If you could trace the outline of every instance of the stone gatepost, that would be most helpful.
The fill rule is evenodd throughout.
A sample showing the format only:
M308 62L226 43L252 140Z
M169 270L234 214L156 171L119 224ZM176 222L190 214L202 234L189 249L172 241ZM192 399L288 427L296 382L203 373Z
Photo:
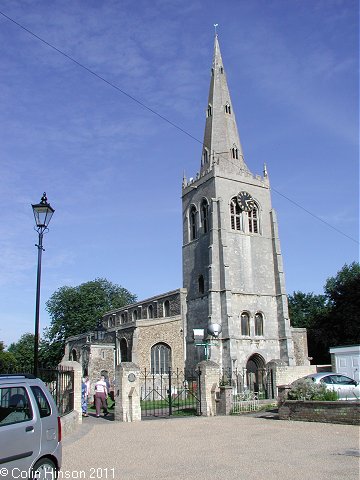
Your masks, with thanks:
M232 398L233 392L232 394L233 389L232 386L220 386L220 390L219 401L217 405L217 414L220 415L230 415L232 408Z
M114 413L115 421L127 422L140 421L141 419L140 392L140 370L138 366L131 362L123 362L116 366L116 371L115 376L116 380L115 395L115 408Z
M71 368L74 372L74 410L78 415L78 423L82 423L82 403L81 399L82 385L82 368L80 364L76 361L62 361L59 365L60 369L62 367Z
M197 367L201 371L200 380L201 410L203 416L216 416L216 392L219 388L220 374L220 368L218 364L210 360L206 360L199 363Z

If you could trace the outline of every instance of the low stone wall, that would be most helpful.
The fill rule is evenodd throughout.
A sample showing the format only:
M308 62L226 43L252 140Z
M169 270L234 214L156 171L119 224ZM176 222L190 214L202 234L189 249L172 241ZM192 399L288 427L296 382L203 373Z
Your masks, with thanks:
M335 402L286 400L279 408L279 416L280 420L289 420L315 422L320 422L338 424L360 425L360 402L346 401L333 401Z
M74 410L68 414L61 417L60 416L61 420L62 436L64 437L70 434L76 430L79 426L79 417L81 422L81 413L78 412Z

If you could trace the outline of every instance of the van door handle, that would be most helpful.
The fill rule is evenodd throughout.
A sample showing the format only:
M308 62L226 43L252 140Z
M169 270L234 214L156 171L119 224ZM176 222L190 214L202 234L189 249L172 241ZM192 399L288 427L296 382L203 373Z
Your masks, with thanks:
M33 426L29 426L27 427L26 427L25 431L28 432L34 431L34 427Z

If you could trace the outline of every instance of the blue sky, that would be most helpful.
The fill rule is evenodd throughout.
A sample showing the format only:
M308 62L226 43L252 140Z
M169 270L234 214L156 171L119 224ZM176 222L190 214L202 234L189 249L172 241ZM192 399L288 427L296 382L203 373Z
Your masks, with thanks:
M288 294L296 290L321 294L325 281L344 265L358 259L358 52L358 2L354 0L166 0L70 1L2 0L0 11L199 139L203 138L213 47L214 23L218 23L219 40L246 162L252 172L260 174L266 161L273 192L273 206L277 210ZM0 213L0 339L8 345L34 328L37 249L31 203L38 203L44 190L56 211L44 240L41 329L50 322L44 304L54 291L65 285L75 286L100 276L125 287L142 299L182 286L181 255L181 184L183 172L193 177L199 169L202 145L51 49L0 14L0 198L2 206ZM344 236L287 200L285 196L339 230Z

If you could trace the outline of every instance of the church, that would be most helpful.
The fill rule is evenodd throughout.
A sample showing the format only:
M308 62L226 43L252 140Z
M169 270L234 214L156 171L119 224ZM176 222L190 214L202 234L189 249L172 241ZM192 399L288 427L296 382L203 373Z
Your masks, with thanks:
M83 365L83 372L95 380L102 372L113 378L116 364L132 360L143 371L147 370L156 375L171 369L193 370L201 360L211 360L220 366L239 387L256 391L267 390L266 384L276 365L295 379L309 371L306 330L291 327L288 310L284 273L276 214L272 207L270 183L266 165L261 175L252 173L245 162L217 35L215 34L214 50L205 123L203 146L198 173L193 179L182 178L183 256L183 288L152 297L105 314L96 331L68 338L64 360L78 360Z

